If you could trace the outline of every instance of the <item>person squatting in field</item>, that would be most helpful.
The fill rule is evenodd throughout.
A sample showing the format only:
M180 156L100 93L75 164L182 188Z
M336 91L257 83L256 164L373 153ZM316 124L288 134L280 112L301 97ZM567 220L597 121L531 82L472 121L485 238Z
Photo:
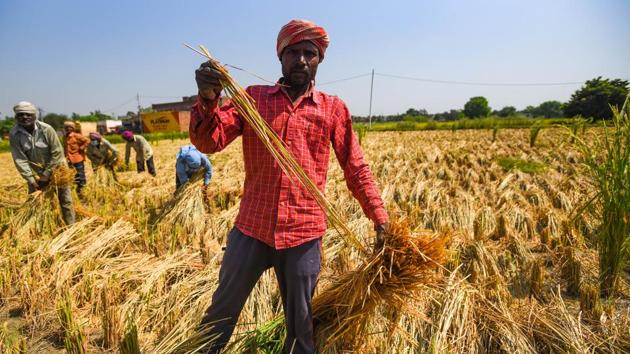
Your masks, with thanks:
M126 142L125 160L125 164L128 168L129 163L130 153L132 147L136 154L137 172L140 173L144 172L145 168L145 161L149 172L154 178L156 175L156 170L155 168L152 149L150 145L144 137L140 135L135 135L130 131L124 131L121 135Z
M17 124L10 130L10 142L12 157L16 167L21 176L27 181L29 194L39 190L43 190L49 185L52 171L59 166L65 166L64 149L53 127L43 122L38 121L36 117L37 108L31 103L23 101L16 104L13 108ZM64 222L68 225L75 223L75 213L72 202L70 186L58 186L56 190L61 209Z
M82 196L81 192L86 183L85 167L84 163L86 150L91 140L76 132L76 126L74 121L64 121L64 128L65 136L64 141L64 148L65 156L69 165L75 169L75 183L77 187L77 193L81 198Z
M118 160L118 150L98 132L93 132L89 133L90 143L87 148L87 155L92 165L93 171L95 171L101 166L105 167L113 172L115 164Z
M242 136L245 171L244 191L235 225L229 234L219 277L219 285L202 320L200 328L210 328L208 338L216 337L208 352L219 353L228 342L246 300L262 273L273 266L280 288L287 329L285 351L295 353L315 353L311 303L320 269L321 239L327 228L325 213L305 188L293 182L286 176L251 128L246 124L229 100L219 104L222 74L211 67L210 63L203 63L196 71L196 80L199 92L198 99L193 107L189 130L191 141L201 152L210 153L221 151L237 137ZM253 98L261 115L275 131L308 175L323 193L325 187L331 144L344 173L348 188L359 202L366 216L373 221L377 232L376 249L381 248L388 223L388 216L371 172L352 128L351 116L344 102L339 98L319 91L315 86L315 79L319 63L323 60L329 41L325 29L309 21L294 19L281 28L277 40L277 54L281 64L282 76L275 85L250 86L246 90Z
M212 177L212 166L210 161L207 156L196 149L194 145L188 144L189 145L182 146L176 156L176 191L179 191L181 187L187 183L195 174L203 169L204 172L203 177L203 190L205 191Z

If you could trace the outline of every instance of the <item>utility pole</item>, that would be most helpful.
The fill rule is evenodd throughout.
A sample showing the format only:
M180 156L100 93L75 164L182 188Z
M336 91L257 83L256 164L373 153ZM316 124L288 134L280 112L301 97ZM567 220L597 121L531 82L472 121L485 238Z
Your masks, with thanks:
M373 91L374 73L374 69L372 69L371 78L370 96L369 109L369 113L368 117L369 121L369 126L371 129L372 123L371 117L372 109L372 105Z
M43 110L42 108L38 108L39 114L39 120L42 121L43 115Z
M138 116L137 114L138 120L138 125L141 135L143 132L143 126L141 116L141 112L140 97L138 92L137 95L137 104Z

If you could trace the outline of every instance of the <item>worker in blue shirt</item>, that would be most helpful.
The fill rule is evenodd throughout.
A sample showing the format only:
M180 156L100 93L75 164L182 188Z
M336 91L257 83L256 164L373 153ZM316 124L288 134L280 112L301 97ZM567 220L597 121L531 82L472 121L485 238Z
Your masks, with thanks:
M212 177L212 166L209 160L205 154L203 154L196 149L194 145L188 145L182 146L177 154L176 165L176 190L180 190L180 187L187 183L189 179L193 177L193 175L202 169L205 171L203 176L204 180L203 188L205 189L209 183Z

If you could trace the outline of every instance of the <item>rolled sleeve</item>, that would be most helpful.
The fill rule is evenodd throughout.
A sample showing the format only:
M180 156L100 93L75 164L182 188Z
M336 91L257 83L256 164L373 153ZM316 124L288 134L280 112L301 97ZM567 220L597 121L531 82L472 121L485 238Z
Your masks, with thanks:
M223 106L219 107L218 101L208 102L199 97L197 101L193 107L190 120L189 133L190 139L193 145L200 151L204 153L213 153L221 151L226 147L235 139L242 134L243 127L243 123L235 109L228 100Z
M17 137L11 137L10 142L11 151L15 166L19 173L29 184L33 184L36 182L34 173L30 166L28 158L25 153L19 145Z

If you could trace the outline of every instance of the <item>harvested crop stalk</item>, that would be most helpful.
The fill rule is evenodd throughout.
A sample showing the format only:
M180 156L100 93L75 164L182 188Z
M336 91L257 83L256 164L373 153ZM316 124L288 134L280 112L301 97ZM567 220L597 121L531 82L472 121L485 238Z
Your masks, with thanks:
M436 269L444 261L446 254L445 246L448 241L448 235L442 234L437 235L430 232L417 235L411 233L407 222L393 220L388 231L387 241L381 251L364 260L362 265L353 271L343 274L313 299L313 316L317 341L322 352L331 347L338 346L342 349L355 349L365 333L378 305L383 304L392 309L401 309L428 279L430 270Z
M256 108L254 99L233 79L225 68L215 59L211 55L204 46L200 46L202 53L187 45L186 46L207 58L214 68L222 74L225 79L220 81L224 90L233 103L240 115L252 128L258 137L285 173L292 181L301 183L304 187L313 197L321 208L326 214L329 221L338 232L343 235L345 240L366 255L369 251L359 240L356 235L352 232L330 202L326 199L323 193L306 173L291 153L284 142L260 115Z

